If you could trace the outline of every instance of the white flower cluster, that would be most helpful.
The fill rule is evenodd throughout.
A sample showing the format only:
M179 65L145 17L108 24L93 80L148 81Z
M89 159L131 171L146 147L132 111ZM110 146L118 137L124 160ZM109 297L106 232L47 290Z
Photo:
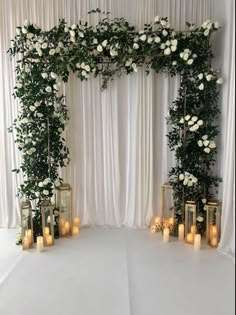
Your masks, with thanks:
M184 51L180 53L181 60L182 58L188 65L192 65L194 61L194 60L197 56L196 54L192 54L191 50L187 49L184 49Z
M90 65L85 63L86 62L81 62L83 63L78 63L76 64L76 68L81 69L81 72L82 76L86 78L87 79L89 78L89 74L91 70L91 69Z
M204 135L201 140L198 141L198 146L200 147L204 147L204 152L208 153L208 155L211 151L211 150L216 148L216 144L215 141L211 140L208 140L208 135Z
M198 78L200 81L205 80L208 82L216 79L215 75L214 75L211 73L204 73L206 74L201 73L199 75L198 73ZM203 82L198 86L199 91L200 90L204 90L205 86ZM223 84L223 80L222 78L218 78L216 82L218 84Z
M210 30L214 29L216 30L220 28L220 25L218 21L214 22L214 23L210 20L208 20L204 22L201 27L204 29L204 35L207 36L209 35L210 31Z
M202 222L204 221L204 217L200 216L198 216L196 220L201 223Z
M164 43L162 43L160 47L163 51L164 49L164 54L166 55L170 55L171 53L176 51L177 49L178 42L177 39L173 39L172 40L168 40Z
M189 127L190 126L189 130L193 132L198 130L200 126L202 126L204 124L203 120L200 119L196 116L186 115L184 118L182 117L179 122L179 123L184 124L186 121Z
M156 16L154 19L154 24L159 24L164 28L169 28L171 27L170 23L169 23L163 18L158 17L160 16Z
M182 181L183 181L183 185L190 187L191 187L195 184L197 184L198 180L196 177L188 172L183 173L185 174L180 174L179 176L179 180Z

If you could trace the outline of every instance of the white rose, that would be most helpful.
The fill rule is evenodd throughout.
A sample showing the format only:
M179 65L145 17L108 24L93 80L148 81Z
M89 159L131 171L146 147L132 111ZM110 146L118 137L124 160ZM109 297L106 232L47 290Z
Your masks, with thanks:
M197 183L198 181L198 179L196 177L192 176L192 181L193 183Z
M134 62L132 65L133 70L136 72L138 71L137 66Z
M84 69L82 72L82 76L85 76L86 78L87 74L87 73Z
M206 76L207 81L211 81L213 77L214 76L210 74Z
M113 49L110 50L110 55L113 57L118 55L118 54L117 50Z
M197 131L199 129L199 125L197 124L196 123L193 127L193 131Z
M198 216L197 219L198 222L203 222L204 220L204 218L200 216Z
M98 44L98 40L96 38L94 39L93 40L93 44Z
M205 28L207 27L208 23L208 21L206 21L202 24L202 28L206 29Z
M60 52L60 48L58 47L56 47L55 52L58 53Z
M167 36L168 34L169 33L165 30L163 30L162 33L163 36Z
M168 23L164 20L161 20L160 22L162 26L164 26Z
M170 46L170 41L168 41L170 40L166 41L165 45L168 46Z
M19 83L16 83L17 88L22 88L22 84L18 82Z
M166 47L166 46L163 42L160 47L163 51Z
M50 178L48 178L43 181L44 186L50 183L51 182Z
M223 80L224 79L220 78L215 82L218 84L223 84Z
M105 40L102 42L102 46L105 47L106 47L108 42L109 41Z
M45 89L46 91L50 93L51 91L52 93L52 88L49 86L48 85Z
M42 50L38 48L37 51L37 52L39 56L42 56Z
M177 46L171 46L171 51L174 52L177 50Z
M214 24L214 28L216 29L220 28L220 24L217 20Z
M84 38L84 33L82 32L77 33L79 34L79 37Z
M58 132L61 132L59 133L63 132L63 129L62 128L58 128Z
M155 43L160 43L161 40L159 36L156 36L154 40L155 40Z
M49 55L54 55L55 53L55 49L51 49L49 52Z
M177 65L177 61L173 61L172 64L173 66Z
M196 123L200 126L204 125L203 124L203 120L200 120Z
M25 152L29 155L32 155L32 151L30 150L29 150Z
M41 113L37 113L37 117L42 118L43 116L43 114Z
M81 66L80 62L79 64L78 62L76 65L77 68L80 68Z
M35 192L35 194L37 198L40 197L40 192Z
M43 186L44 188L44 186L43 182L39 182L38 186L42 188Z
M212 149L216 148L216 143L214 141L210 141L209 147Z
M16 28L16 34L19 35L21 34L21 30L18 28Z
M35 111L36 107L31 105L30 108L31 111Z
M209 29L209 31L212 27L212 23L208 23L207 25L207 29Z
M186 115L185 118L186 122L187 121L192 117L190 115Z
M204 148L204 151L209 154L211 150L210 148Z
M161 17L157 16L154 18L154 22L156 23L159 22L160 18Z
M132 61L132 58L131 58L127 60L125 64L126 67L129 67L132 63L133 59Z
M189 181L188 184L189 187L192 187L193 186L193 182L191 181Z
M165 49L164 52L165 55L170 55L171 53L171 49L169 47Z
M49 191L47 190L43 190L43 194L45 195L49 195Z
M183 58L186 62L187 61L189 57L189 53L184 53Z
M191 119L189 122L188 120L188 124L189 126L194 125L194 123Z
M206 204L207 200L207 199L204 198L201 200L203 204Z
M203 146L203 144L202 140L199 140L198 142L198 146L201 147Z
M22 29L22 33L24 34L28 34L26 33L28 32L26 28L23 27Z
M190 119L194 122L196 122L198 119L198 117L196 116L194 116Z
M91 69L89 65L86 65L85 68L85 69L88 73Z
M64 32L68 33L69 32L69 28L67 27L65 27L64 30Z
M201 83L198 88L200 89L198 90L204 90L204 85L205 84Z
M56 73L52 72L51 71L50 75L53 79L57 79L58 77Z
M150 45L153 41L153 38L151 37L148 38L148 42Z
M85 65L86 66L84 62L81 63L81 68L84 69L85 69Z
M181 118L179 122L179 123L183 124L184 122L184 118Z
M70 37L70 41L74 43L75 43L75 38L74 37Z
M189 59L187 62L188 65L193 65L191 64L195 61L193 59Z
M47 43L43 43L42 45L42 49L46 49L48 46L48 44Z
M141 36L140 39L142 41L146 41L147 36L145 34Z
M209 144L210 143L209 140L204 140L203 143L206 148Z
M97 47L97 51L100 52L104 51L103 50L103 49L102 45L98 45Z
M28 39L31 39L34 35L32 33L28 33L27 36Z
M75 25L74 23L71 27L71 29L76 29L77 27L76 23Z
M209 35L209 29L207 29L204 31L204 35L207 36Z
M189 180L187 179L189 178L185 178L183 184L186 186L187 185Z
M42 76L45 80L48 76L48 74L46 73L42 73Z
M183 60L184 53L182 52L181 51L180 56Z
M174 40L171 40L171 44L174 46L177 46L178 42L175 38Z
M208 139L208 135L204 135L202 138L203 140L207 140Z
M70 35L71 37L75 37L75 31L71 30L70 31Z
M185 176L184 178L184 174L180 174L179 176L179 180L182 180L180 181L184 180Z
M56 84L55 85L54 83L53 88L58 91L60 88L60 83Z

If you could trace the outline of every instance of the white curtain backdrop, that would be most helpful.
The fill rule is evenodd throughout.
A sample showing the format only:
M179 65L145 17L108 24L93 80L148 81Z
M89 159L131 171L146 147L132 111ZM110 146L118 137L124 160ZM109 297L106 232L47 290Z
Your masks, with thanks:
M65 91L70 112L70 121L66 134L67 142L70 148L72 160L68 168L63 171L63 178L73 186L73 203L74 213L80 216L84 225L144 227L153 215L160 213L160 187L167 179L169 170L174 160L167 147L167 129L165 119L170 104L175 98L179 83L179 78L172 79L152 73L147 77L141 69L138 74L114 80L105 92L101 92L99 79L81 83L75 76L71 75ZM87 12L97 7L111 12L112 17L124 16L127 20L140 28L144 23L151 21L155 15L167 16L175 29L184 30L186 21L190 21L199 25L205 20L214 16L214 0L92 0L88 1L70 0L0 0L0 151L0 227L14 227L19 219L18 201L16 197L16 190L19 180L11 170L19 164L19 157L11 136L6 132L17 112L17 106L12 97L14 82L14 65L6 54L17 25L22 25L25 19L35 22L46 30L57 24L59 18L65 18L69 24L75 23L81 18L88 19ZM232 192L225 189L223 193L223 200L228 200L224 207L223 234L222 247L229 243L226 234L231 236L232 226L229 230L227 214L232 207ZM229 108L223 107L224 123L224 137L229 140L233 130L228 128ZM228 173L231 169L229 163L225 169L223 162L219 170L224 179L229 178L229 186L231 181ZM218 154L221 161L232 160L231 151L224 150ZM90 22L96 22L98 17L89 17ZM229 88L225 92L225 101L229 94ZM230 148L228 141L226 146ZM230 60L228 65L230 70Z

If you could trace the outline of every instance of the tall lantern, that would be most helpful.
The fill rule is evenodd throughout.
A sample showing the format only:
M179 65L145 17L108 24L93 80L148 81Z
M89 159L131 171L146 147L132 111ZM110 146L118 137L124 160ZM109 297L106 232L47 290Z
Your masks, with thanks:
M63 183L58 189L57 198L57 206L59 210L59 232L60 236L69 236L71 235L72 221L72 190L71 186L67 183Z
M185 204L185 239L187 243L193 244L194 242L194 237L197 232L196 227L196 222L197 210L196 205L194 201L187 201Z
M32 209L31 202L28 200L21 202L20 206L21 222L21 232L22 246L23 250L33 247L33 228L32 213Z
M208 244L212 247L217 247L220 240L220 236L221 230L220 232L221 224L221 209L219 201L215 200L212 200L207 203L205 207L206 207L206 218L207 216L206 225L206 239Z
M50 200L45 200L41 203L42 223L43 236L44 246L50 246L54 245L54 217L53 213L54 205L51 204Z
M163 228L168 227L170 230L170 234L174 234L174 226L175 220L174 205L173 192L173 188L169 182L167 182L163 184L161 190L161 204L162 218L162 222Z

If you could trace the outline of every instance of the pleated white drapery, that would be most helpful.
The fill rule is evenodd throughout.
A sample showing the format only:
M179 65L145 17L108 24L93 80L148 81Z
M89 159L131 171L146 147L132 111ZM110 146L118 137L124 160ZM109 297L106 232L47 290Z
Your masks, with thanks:
M80 216L84 225L144 227L149 221L153 214L160 213L160 187L167 179L169 170L174 161L174 157L169 151L167 145L167 126L164 118L167 114L169 105L175 98L179 84L179 78L172 79L152 73L147 77L142 69L137 74L112 81L107 90L101 92L99 79L91 79L87 82L82 83L72 74L65 89L70 116L70 120L66 134L67 143L70 148L72 161L68 168L62 171L62 176L73 186L73 204L74 212ZM18 221L18 202L16 196L16 187L20 183L15 174L10 173L12 169L19 165L19 156L13 142L13 137L6 132L17 112L17 108L11 96L14 84L14 65L5 53L15 33L15 26L23 24L25 19L36 22L44 29L49 29L57 23L59 18L65 18L69 24L76 23L80 18L89 19L90 23L98 21L98 16L88 17L87 12L98 7L103 10L110 11L112 17L124 16L128 21L141 28L143 23L151 21L155 15L167 16L175 29L184 30L186 21L190 21L199 25L205 20L212 17L214 12L213 0L131 0L92 0L88 1L64 0L20 0L0 0L0 149L0 227L14 227Z

